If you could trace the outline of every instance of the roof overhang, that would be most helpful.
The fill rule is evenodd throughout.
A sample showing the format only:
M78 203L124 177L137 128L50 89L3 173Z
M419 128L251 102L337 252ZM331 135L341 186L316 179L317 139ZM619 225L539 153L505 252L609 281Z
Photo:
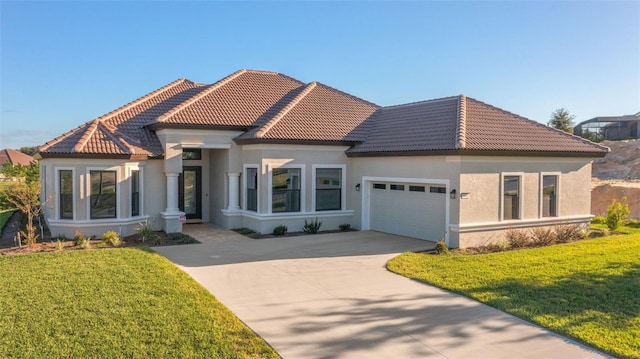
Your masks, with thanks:
M53 158L66 158L89 159L116 159L123 160L121 159L137 161L146 160L153 158L162 158L162 156L156 157L150 157L147 155L125 155L109 154L87 153L57 153L39 152L40 156L44 159Z
M260 144L285 144L308 145L322 145L345 146L352 146L361 142L339 140L341 141L318 140L284 139L276 139L253 138L249 139L234 139L234 142L239 145Z
M522 157L561 157L584 158L600 158L606 155L609 151L579 152L557 151L527 151L505 150L425 150L423 151L396 151L362 152L346 152L347 157L382 157L405 156L450 156L454 155L463 156L499 156Z

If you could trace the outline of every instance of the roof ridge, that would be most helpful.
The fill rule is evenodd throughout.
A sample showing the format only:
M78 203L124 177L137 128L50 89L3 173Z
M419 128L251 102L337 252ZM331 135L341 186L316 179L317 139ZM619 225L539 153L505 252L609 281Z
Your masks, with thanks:
M610 150L609 148L590 141L579 136L574 135L561 130L556 129L552 127L530 119L513 113L511 112L481 101L474 98L468 97L468 99L476 102L480 104L501 112L507 115L512 116L529 123L533 125L561 135L567 137L577 140L585 144L598 148L602 150L606 149L608 153Z
M333 87L317 81L312 81L315 83L330 90L331 91L341 94L361 102L363 102L376 107L376 108L380 108L381 106L369 101L356 96Z
M180 78L137 99L115 110L105 114L95 120L104 121L121 113L125 111L162 93L167 91L176 86L186 81L191 81L184 78Z
M125 152L129 152L129 154L134 154L134 149L123 139L116 136L105 123L100 122L98 127L102 127L103 132L122 150Z
M213 84L209 85L208 84L209 88L190 98L181 103L175 107L167 111L161 115L156 118L155 123L162 122L173 116L186 108L192 104L198 101L212 92L220 88L243 74L253 70L242 69L218 81Z
M99 119L96 119L87 124L90 126L85 130L85 132L74 146L74 152L81 152L95 132L100 122Z
M456 144L456 149L462 149L466 147L466 97L463 93L459 96L457 118L458 119L457 123L456 134L457 139Z
M315 81L307 85L306 85L304 90L302 91L276 114L273 118L263 125L260 129L256 131L256 138L261 138L278 122L290 111L308 94L319 84Z
M448 97L444 97L433 99L416 101L407 103L394 105L380 107L383 109L398 108L396 107L410 106L425 103L431 102L435 102L453 99L453 98L457 98L460 96L446 96Z

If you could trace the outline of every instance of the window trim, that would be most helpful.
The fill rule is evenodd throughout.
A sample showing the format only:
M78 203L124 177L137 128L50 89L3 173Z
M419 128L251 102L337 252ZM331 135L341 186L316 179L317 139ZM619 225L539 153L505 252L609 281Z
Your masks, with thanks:
M561 178L561 172L540 172L539 177L539 218L557 218L561 217L560 208L560 196L561 184L560 186ZM544 185L543 180L545 176L556 176L556 215L547 217L543 216L543 197Z
M121 210L122 202L120 196L122 195L121 186L121 169L118 167L87 167L86 170L85 188L86 200L86 218L90 221L108 221L122 218L122 208ZM116 216L108 218L101 218L97 219L91 218L91 175L90 175L92 171L109 171L116 172Z
M242 209L253 213L254 211L248 209L247 201L248 197L247 175L248 169L256 169L257 173L256 186L256 209L255 213L260 213L260 187L262 174L261 173L261 166L258 164L243 164L243 176L241 176L242 186Z
M142 166L127 166L127 177L129 185L129 215L131 218L144 216L144 172ZM133 190L132 171L138 171L139 176L138 180L139 184L139 190L138 194L139 196L138 200L139 202L139 214L136 216L133 215L133 207L131 201Z
M268 187L267 206L267 214L272 214L273 200L273 169L300 169L301 176L300 181L300 212L274 212L278 214L302 213L306 213L306 164L279 164L273 163L275 164L266 164L267 169L266 173L268 174L267 183Z
M524 178L525 172L501 172L500 175L500 184L499 182L500 189L499 206L500 210L499 217L499 221L504 222L522 221L525 218L524 213ZM519 197L518 203L519 209L519 218L515 219L504 219L504 183L505 177L519 177L518 189Z
M54 191L55 195L55 214L54 218L63 221L75 221L77 216L75 207L76 203L76 167L54 167L55 177L55 187ZM72 219L66 219L61 218L60 207L60 172L65 170L70 170L72 173L72 199L73 215Z
M314 212L320 212L325 213L335 211L344 211L346 208L346 200L347 194L346 187L346 165L342 164L312 164L312 170L311 191L312 195L311 202L311 207ZM340 209L334 210L326 210L316 211L316 169L341 169L341 202Z

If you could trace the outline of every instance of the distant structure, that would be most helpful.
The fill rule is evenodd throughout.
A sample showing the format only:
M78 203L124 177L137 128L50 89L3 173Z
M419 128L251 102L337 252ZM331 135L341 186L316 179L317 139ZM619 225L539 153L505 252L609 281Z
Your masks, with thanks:
M575 126L573 130L575 135L588 139L595 142L599 142L605 140L639 139L640 130L640 112L633 115L597 117L584 121Z
M8 162L15 166L16 165L20 164L27 167L30 163L36 161L33 157L28 155L21 152L10 149L4 149L0 151L0 171L3 165ZM0 181L8 181L17 180L14 178L8 178L1 173L0 174Z

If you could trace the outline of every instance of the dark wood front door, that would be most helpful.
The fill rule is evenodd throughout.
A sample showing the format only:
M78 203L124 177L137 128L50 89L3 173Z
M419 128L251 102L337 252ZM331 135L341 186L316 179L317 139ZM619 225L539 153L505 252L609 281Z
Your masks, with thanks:
M202 219L202 206L201 201L202 197L201 168L200 166L185 166L182 173L179 177L179 209L185 213L187 219Z

